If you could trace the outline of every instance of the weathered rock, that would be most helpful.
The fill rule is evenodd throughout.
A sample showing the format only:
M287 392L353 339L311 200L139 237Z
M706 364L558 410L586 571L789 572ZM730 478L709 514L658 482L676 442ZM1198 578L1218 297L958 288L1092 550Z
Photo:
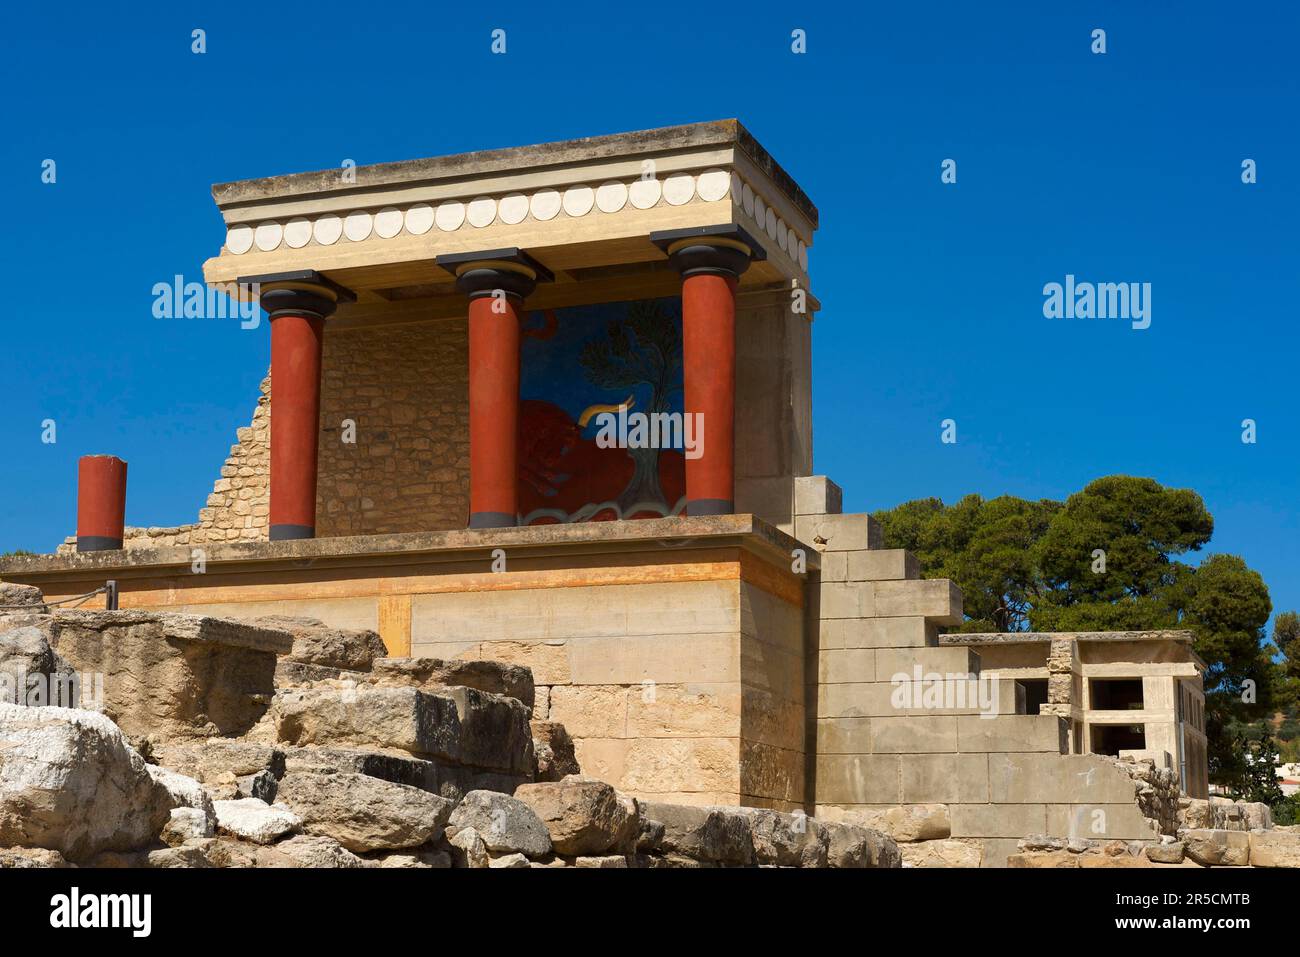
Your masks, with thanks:
M273 679L277 651L290 648L290 635L239 621L200 616L125 610L121 611L58 611L53 617L53 649L79 672L103 674L103 710L131 739L155 745L170 741L241 735L257 724L274 690Z
M1007 862L1007 868L1078 868L1082 856L1065 851L1027 851L1017 854L1008 855Z
M258 866L257 854L264 848L255 843L245 841L226 835L218 834L216 838L205 844L205 853L215 868L253 868Z
M737 810L749 817L756 862L761 865L805 867L826 867L828 838L819 823L802 814L786 814L767 809L741 808Z
M532 709L535 703L535 689L531 671L519 665L483 660L416 658L381 658L375 661L368 679L371 683L383 686L404 686L436 691L452 687L466 687L493 694L514 698Z
M827 841L827 866L835 868L870 868L875 867L892 868L901 866L900 846L886 835L873 829L837 822L821 822Z
M191 807L175 807L170 813L170 818L163 827L159 836L163 843L173 847L182 845L189 841L213 837L215 832L214 826L215 816L210 816L200 809Z
M285 631L293 635L292 647L286 657L299 663L357 671L368 671L376 659L387 655L386 647L377 633L367 630L354 630L334 628L317 619L305 617L277 616L265 616L254 621L268 628Z
M87 711L48 707L35 709L0 702L0 846L42 847L59 851L67 859L77 862L104 850L127 850L152 842L167 820L172 806L169 793L150 776L142 756L128 745L120 729L103 715Z
M684 806L645 801L641 806L645 816L664 825L664 833L657 850L702 861L749 866L754 862L754 848L749 818L731 808ZM531 787L556 787L548 784Z
M280 805L269 805L255 798L214 801L218 830L236 837L259 844L269 844L300 828L303 822L290 808Z
M544 782L522 785L515 790L515 797L530 807L544 823L556 852L565 855L595 855L630 844L636 837L640 826L637 814L624 803L612 786L596 780L569 776L560 782Z
M68 662L59 657L51 647L52 617L35 615L18 617L11 615L0 618L0 702L33 706L85 707L92 710L94 689L82 689L80 678Z
M1178 820L1185 828L1203 830L1225 830L1242 831L1258 829L1268 829L1272 827L1271 809L1264 803L1239 801L1217 796L1204 800L1184 797L1179 800Z
M278 784L277 778L267 770L262 770L255 774L240 776L235 781L237 797L252 797L268 803L274 803L277 794Z
M466 687L453 687L443 690L442 694L454 701L460 718L460 740L458 753L447 756L463 765L506 773L531 776L536 768L530 724L531 707L514 698L489 693Z
M1300 833L1293 831L1270 830L1249 832L1249 861L1251 866L1269 868L1300 868Z
M510 853L495 857L489 857L489 868L497 869L526 868L530 866L528 858L523 853Z
M624 869L628 867L627 857L620 855L606 855L604 856L580 856L573 859L573 866L581 868Z
M206 853L207 847L197 840L180 846L148 851L140 865L132 865L158 869L185 868L209 868L213 866Z
M166 768L154 765L146 765L147 772L168 794L172 808L186 808L198 810L210 823L215 821L215 812L212 799L200 783L191 778Z
M66 868L70 866L67 860L58 851L41 848L0 848L0 869L59 868Z
M1074 856L1078 866L1085 869L1096 868L1152 868L1152 862L1145 857L1132 855L1127 853L1118 854L1096 853L1086 853Z
M1039 851L1060 851L1067 850L1069 842L1064 838L1058 838L1045 835L1031 835L1018 842L1018 848L1022 851L1034 852Z
M452 867L452 857L447 851L422 849L412 852L384 852L369 855L366 859L369 866L376 866L386 869L446 869Z
M205 784L221 783L267 771L277 778L285 773L285 751L268 745L227 738L211 738L205 741L179 744L171 743L154 746L151 753L160 765L185 775Z
M274 676L276 689L308 688L318 683L327 682L337 682L349 677L355 683L364 676L364 672L349 672L341 669L304 663L281 657L277 662Z
M536 781L558 781L569 775L576 775L580 773L580 768L577 760L573 741L562 723L549 721L533 720L530 723L537 763Z
M1197 863L1206 866L1241 866L1249 863L1250 847L1249 833L1245 832L1220 829L1190 829L1179 832L1179 836L1185 843L1186 855Z
M897 844L903 866L919 868L977 868L981 866L982 858L981 842L956 839L937 839L933 840Z
M468 793L452 813L448 822L447 832L451 834L463 827L471 827L476 830L490 852L499 853L519 852L531 857L541 857L551 852L552 844L547 827L529 805L520 800L497 792L479 790Z
M345 773L362 774L388 781L438 793L439 765L428 759L416 758L407 753L378 751L358 748L296 747L284 750L286 772Z
M0 582L0 617L16 611L30 611L43 614L48 611L42 591L36 586L11 582Z
M280 783L278 798L302 818L304 829L309 833L331 837L350 850L356 852L417 847L441 837L452 808L451 802L429 792L365 775L348 773L326 774L295 772L287 774Z
M418 758L408 753L358 748L327 748L305 747L286 749L286 765L289 771L313 771L319 773L358 773L429 791L458 804L470 790L487 790L512 793L518 785L530 780L527 776L507 774L466 767L439 758Z
M351 868L364 868L370 866L368 862L354 854L332 838L316 835L295 835L276 844L272 848L258 849L256 866L261 867ZM274 852L274 856L264 854L264 850Z
M1267 804L1260 802L1242 802L1241 806L1244 826L1245 830L1270 829L1273 823L1271 809Z
M354 689L316 688L278 691L271 705L270 714L280 741L288 745L347 746L365 748L393 748L416 754L436 755L455 760L459 754L460 722L455 703L445 696L429 694L408 688L381 688L362 687Z
M1183 862L1185 854L1185 844L1179 840L1170 843L1154 844L1147 845L1144 850L1145 857L1153 863L1168 864L1179 864Z
M490 858L485 844L477 830L471 827L460 828L448 841L455 866L479 869L490 867Z
M899 842L931 841L948 838L952 832L947 807L942 804L914 804L889 809L885 814L885 832Z

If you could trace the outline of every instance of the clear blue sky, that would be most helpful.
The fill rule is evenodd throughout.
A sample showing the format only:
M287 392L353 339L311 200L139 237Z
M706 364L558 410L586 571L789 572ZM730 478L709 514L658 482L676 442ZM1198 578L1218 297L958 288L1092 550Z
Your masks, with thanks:
M7 11L0 176L5 222L0 237L6 297L0 348L0 548L50 549L75 527L75 461L84 452L114 452L130 461L128 523L166 525L194 520L239 426L248 421L269 356L268 328L242 332L235 322L153 320L151 286L178 273L195 280L224 235L208 190L212 182L529 143L738 116L819 204L823 223L811 254L813 289L824 305L815 326L816 467L846 487L845 510L871 510L925 495L1064 497L1099 475L1125 471L1200 491L1217 521L1211 550L1238 553L1266 577L1276 608L1300 608L1300 432L1296 380L1300 282L1300 158L1296 4L1013 3L648 5L442 4L376 5L325 1L285 11L270 3L98 5L88 11L21 3ZM1082 279L1152 283L1152 326L1044 319L1042 285L1070 273ZM507 29L508 54L492 56L489 32ZM939 443L943 418L958 421L958 444ZM1258 444L1240 442L1242 418L1258 421ZM1241 184L1242 159L1257 160L1259 183ZM943 159L958 161L957 185L940 184ZM44 418L58 421L58 444L40 444ZM189 52L193 28L207 30L207 54ZM808 53L790 53L792 29L807 30ZM1107 54L1090 53L1092 29L1107 30ZM40 183L43 159L57 160L57 184Z

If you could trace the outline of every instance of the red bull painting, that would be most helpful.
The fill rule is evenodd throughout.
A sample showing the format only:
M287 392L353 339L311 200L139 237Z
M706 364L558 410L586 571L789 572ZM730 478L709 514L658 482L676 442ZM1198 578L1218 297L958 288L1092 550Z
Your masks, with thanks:
M627 429L626 422L679 423L684 422L680 299L666 298L528 312L524 318L521 363L518 494L522 525L663 517L680 513L685 507L685 458L701 437L686 428Z

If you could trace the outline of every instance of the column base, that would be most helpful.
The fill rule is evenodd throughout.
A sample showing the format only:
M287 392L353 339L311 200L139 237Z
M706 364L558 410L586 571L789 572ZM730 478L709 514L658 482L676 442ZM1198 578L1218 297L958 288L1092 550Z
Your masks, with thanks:
M269 531L269 540L274 541L309 539L315 538L315 527L307 525L283 524L271 524Z
M76 546L77 552L85 552L107 550L120 550L123 546L123 540L99 536L78 536Z
M486 511L471 513L468 528L473 529L479 529L509 527L514 527L518 525L517 516L507 513Z

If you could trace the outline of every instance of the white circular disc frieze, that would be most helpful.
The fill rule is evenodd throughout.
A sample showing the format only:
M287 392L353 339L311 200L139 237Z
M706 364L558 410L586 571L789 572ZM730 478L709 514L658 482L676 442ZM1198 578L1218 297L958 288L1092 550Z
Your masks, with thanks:
M700 175L695 189L702 200L711 202L720 200L727 196L731 186L731 175L726 171L718 169L710 169Z
M226 247L233 254L240 255L249 251L252 247L254 240L254 229L246 225L238 225L228 229L226 241Z
M436 210L435 219L438 229L442 231L455 231L464 223L466 216L466 209L463 203L453 201L441 204Z
M642 210L652 208L658 203L662 193L662 187L658 180L652 179L639 179L633 182L629 189L629 199L634 208Z
M563 199L563 209L569 216L578 217L585 215L594 207L594 190L587 186L577 186L566 190Z
M393 238L400 233L403 225L403 215L401 211L395 208L389 207L380 210L374 217L374 230L377 235L385 239Z
M351 241L358 242L367 239L371 234L373 227L373 216L367 211L353 211L347 215L344 221L344 235Z
M434 226L434 209L426 204L418 204L408 209L405 215L405 227L408 232L414 235L422 235L428 232Z
M284 229L284 242L291 248L298 249L306 246L310 241L312 234L312 224L307 218L298 217L286 222Z
M602 184L596 191L595 200L598 208L604 213L616 213L627 204L629 191L625 183L612 181Z
M338 215L328 214L317 219L313 225L313 236L320 245L331 245L337 242L342 235L343 223Z
M671 205L678 206L689 202L695 193L695 178L688 174L676 174L665 179L663 190L663 194L666 201Z
M562 206L562 198L558 191L551 189L545 189L535 193L530 202L530 211L534 218L540 221L548 221L554 218L559 212Z
M498 214L502 222L509 225L514 225L520 223L527 217L529 210L529 199L521 193L513 193L502 197L499 203Z
M255 242L259 250L266 251L271 251L279 247L283 237L283 228L279 222L270 221L259 224L255 231Z
M477 228L482 228L488 226L497 218L497 205L495 200L489 197L477 197L468 204L466 218L471 225Z

